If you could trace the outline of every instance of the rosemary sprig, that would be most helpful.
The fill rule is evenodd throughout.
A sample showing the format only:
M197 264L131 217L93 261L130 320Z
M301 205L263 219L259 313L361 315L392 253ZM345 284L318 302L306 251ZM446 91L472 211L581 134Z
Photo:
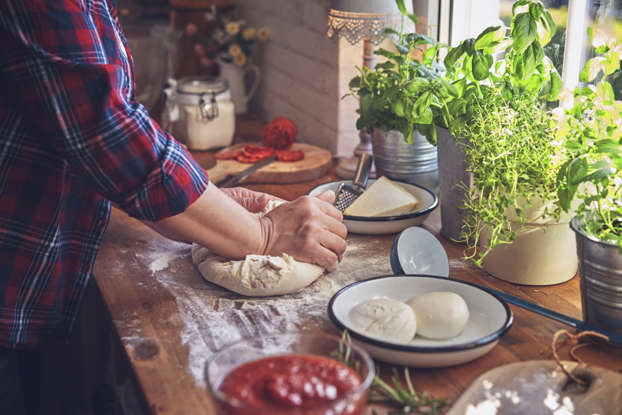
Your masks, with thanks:
M381 379L377 371L370 389L370 402L385 403L400 407L387 413L387 415L406 415L411 414L432 415L439 414L450 404L443 398L439 398L429 395L425 392L419 393L414 389L408 367L404 367L404 371L405 387L401 382L399 374L396 368L393 368L393 374L390 384ZM351 344L351 339L347 330L344 330L341 337L341 341L338 348L331 354L335 359L353 368L358 371L361 363L353 357L349 344ZM372 410L372 415L378 415L377 410Z

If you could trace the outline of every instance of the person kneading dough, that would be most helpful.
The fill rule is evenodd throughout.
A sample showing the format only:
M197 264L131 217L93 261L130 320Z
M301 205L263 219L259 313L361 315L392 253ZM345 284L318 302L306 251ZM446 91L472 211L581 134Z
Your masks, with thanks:
M242 260L230 260L210 252L207 248L195 243L191 250L193 262L197 267L203 278L208 281L245 296L265 296L280 295L295 292L309 285L324 273L324 268L313 264L297 261L287 253L283 253L279 256L249 254ZM256 214L263 216L284 202L273 200L267 203L263 211Z

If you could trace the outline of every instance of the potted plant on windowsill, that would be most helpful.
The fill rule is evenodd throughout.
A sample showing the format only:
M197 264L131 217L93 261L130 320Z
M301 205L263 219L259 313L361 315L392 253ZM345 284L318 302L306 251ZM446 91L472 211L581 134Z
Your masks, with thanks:
M519 0L514 4L511 27L490 27L474 39L468 39L450 50L444 61L447 70L446 77L459 91L458 96L448 99L441 108L439 119L453 137L449 143L464 156L465 175L469 180L457 183L441 171L441 205L460 206L463 216L454 222L460 226L459 241L467 244L466 255L495 276L514 283L537 285L558 283L570 279L576 272L577 262L573 235L567 225L571 215L561 216L561 210L553 203L556 199L556 173L563 161L560 145L554 140L553 117L547 106L557 100L561 85L561 79L542 49L555 32L555 25L550 15L539 0ZM439 146L447 144L446 133L439 135ZM442 212L443 229L446 227L446 212ZM441 156L441 170L459 163L446 166ZM443 191L455 192L453 199ZM503 54L502 58L495 62L495 57Z
M622 47L603 34L589 29L588 36L597 55L587 62L580 76L580 80L588 84L575 90L573 96L567 97L557 114L560 122L557 135L564 138L564 149L567 159L558 175L559 206L566 211L571 210L571 201L578 199L580 203L571 224L576 236L580 273L580 280L584 321L622 332L622 101L616 101L613 88L607 81L608 76L619 70Z
M381 49L374 53L387 59L373 69L359 68L360 74L351 80L349 86L352 94L360 98L359 118L356 123L357 129L368 129L371 134L376 165L380 172L393 179L400 179L434 188L437 184L436 126L435 113L452 92L456 93L455 88L442 77L443 68L438 56L440 45L428 36L416 33L404 33L404 18L409 18L415 25L418 19L412 14L407 12L403 0L395 0L402 14L402 30L398 32L388 28L386 32L394 36L397 52ZM414 57L415 52L421 54L420 60Z

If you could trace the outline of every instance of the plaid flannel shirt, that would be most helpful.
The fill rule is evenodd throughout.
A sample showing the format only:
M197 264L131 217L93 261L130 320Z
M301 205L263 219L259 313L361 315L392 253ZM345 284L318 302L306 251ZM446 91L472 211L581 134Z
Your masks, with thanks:
M31 347L51 337L68 334L77 314L109 217L111 200L133 217L153 221L182 212L205 190L209 181L204 171L180 145L154 122L143 107L133 100L134 86L132 60L111 0L1 0L0 5L0 347Z

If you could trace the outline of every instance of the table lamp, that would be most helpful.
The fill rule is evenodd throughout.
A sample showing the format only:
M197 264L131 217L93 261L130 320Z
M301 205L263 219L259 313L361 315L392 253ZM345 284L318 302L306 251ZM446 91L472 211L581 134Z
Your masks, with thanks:
M327 36L331 38L336 35L344 37L353 45L363 40L363 67L373 69L376 62L376 57L374 53L374 47L381 43L386 36L385 28L392 28L399 31L402 19L400 12L394 0L333 0L329 11ZM355 147L353 156L340 159L336 169L336 175L342 178L351 179L355 172L359 154L364 152L372 155L371 135L363 128L359 131L360 143ZM412 1L407 1L407 11L413 13ZM404 19L404 24L409 24L410 19ZM370 177L374 174L373 169Z

